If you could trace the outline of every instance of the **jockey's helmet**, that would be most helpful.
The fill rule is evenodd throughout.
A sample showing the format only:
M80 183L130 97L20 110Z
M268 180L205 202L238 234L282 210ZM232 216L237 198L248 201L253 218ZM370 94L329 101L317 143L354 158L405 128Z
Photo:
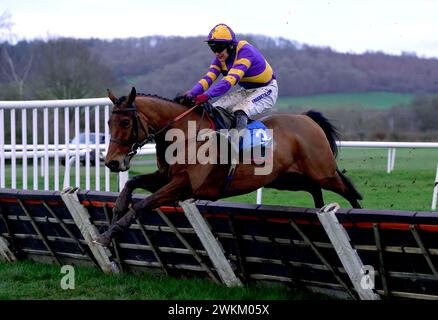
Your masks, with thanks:
M220 52L227 48L232 47L237 43L235 34L232 29L225 24L221 23L216 25L210 32L206 41L214 53L215 52Z

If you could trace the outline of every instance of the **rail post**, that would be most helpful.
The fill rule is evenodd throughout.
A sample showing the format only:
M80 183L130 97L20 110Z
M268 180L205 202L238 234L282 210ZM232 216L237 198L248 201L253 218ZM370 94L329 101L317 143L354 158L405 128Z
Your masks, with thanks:
M207 252L209 257L221 279L228 287L235 286L243 287L241 282L234 272L229 262L225 256L222 248L220 244L213 235L211 231L203 217L192 200L187 200L178 203L183 209L186 216Z
M438 163L437 166L435 179L433 191L432 204L431 208L432 210L436 210L437 201L438 193Z
M98 229L91 223L89 213L80 202L77 196L78 188L66 188L61 193L61 197L83 237L97 261L102 270L106 273L120 273L120 271L116 264L111 259L111 252L106 248L92 242L99 234Z
M339 222L335 214L339 208L338 203L332 203L325 206L318 211L317 215L337 254L361 300L380 300L380 297L370 288L363 287L362 282L364 266L358 254L351 246L349 237L346 231Z
M17 261L16 257L14 255L9 248L9 245L6 239L1 236L0 237L0 261L11 262Z

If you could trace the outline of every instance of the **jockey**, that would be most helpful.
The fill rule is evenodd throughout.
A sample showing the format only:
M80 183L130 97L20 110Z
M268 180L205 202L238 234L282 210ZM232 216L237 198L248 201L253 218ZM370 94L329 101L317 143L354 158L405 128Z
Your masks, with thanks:
M206 75L189 91L185 94L187 98L191 98L195 100L195 105L203 103L213 98L222 97L213 103L213 107L220 106L226 109L234 114L236 118L236 127L239 131L247 126L248 118L252 118L272 108L276 102L278 94L278 88L275 74L272 68L260 52L248 42L243 40L237 42L234 31L225 24L217 24L210 32L206 41L213 52L215 56ZM231 88L238 83L242 87L237 90L228 93ZM221 73L224 77L214 85L213 84Z

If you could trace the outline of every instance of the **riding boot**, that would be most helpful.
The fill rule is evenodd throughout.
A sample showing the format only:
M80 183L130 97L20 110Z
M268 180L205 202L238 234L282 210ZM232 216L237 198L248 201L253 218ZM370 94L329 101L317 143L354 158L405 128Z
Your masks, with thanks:
M135 211L131 210L123 216L123 217L116 222L112 224L108 230L102 234L98 236L95 240L95 242L103 246L109 246L113 238L118 235L122 233L128 229L130 225L134 222L136 216Z
M238 146L242 145L243 141L243 137L241 135L243 134L242 130L246 129L247 127L248 118L245 112L241 110L239 110L234 112L235 120L235 130L231 130L230 133L230 137L231 145L233 149L232 154L237 155L238 158L239 156L239 151L240 147Z
M244 111L240 110L239 110L235 112L234 113L236 121L236 129L239 131L246 128L247 127L248 117Z

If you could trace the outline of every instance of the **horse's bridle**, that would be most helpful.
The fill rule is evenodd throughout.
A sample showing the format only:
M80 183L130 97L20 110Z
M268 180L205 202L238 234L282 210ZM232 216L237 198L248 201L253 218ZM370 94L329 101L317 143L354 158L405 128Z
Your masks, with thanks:
M157 136L166 130L172 125L188 114L195 109L197 105L192 107L176 117L161 128L157 131L153 133L148 133L155 130L149 126L147 131L139 117L135 102L134 102L127 108L117 110L113 110L112 113L117 114L128 112L133 112L133 128L131 131L131 135L130 140L135 142L131 142L113 138L110 139L111 142L121 145L129 147L130 149L129 153L126 156L127 159L131 159L137 152L138 150L146 144L154 140L156 136ZM141 129L145 135L145 139L139 141L139 129Z
M140 120L137 109L134 103L129 107L122 109L117 110L113 110L111 113L118 114L129 112L133 112L133 127L131 131L131 136L129 141L122 140L114 138L111 138L110 141L117 144L129 147L131 151L126 155L130 158L136 154L138 149L142 148L146 144L154 140L155 134L149 134L149 131L145 128L143 124ZM143 140L139 140L140 132L140 128L145 135L147 137ZM135 142L129 142L133 140Z

